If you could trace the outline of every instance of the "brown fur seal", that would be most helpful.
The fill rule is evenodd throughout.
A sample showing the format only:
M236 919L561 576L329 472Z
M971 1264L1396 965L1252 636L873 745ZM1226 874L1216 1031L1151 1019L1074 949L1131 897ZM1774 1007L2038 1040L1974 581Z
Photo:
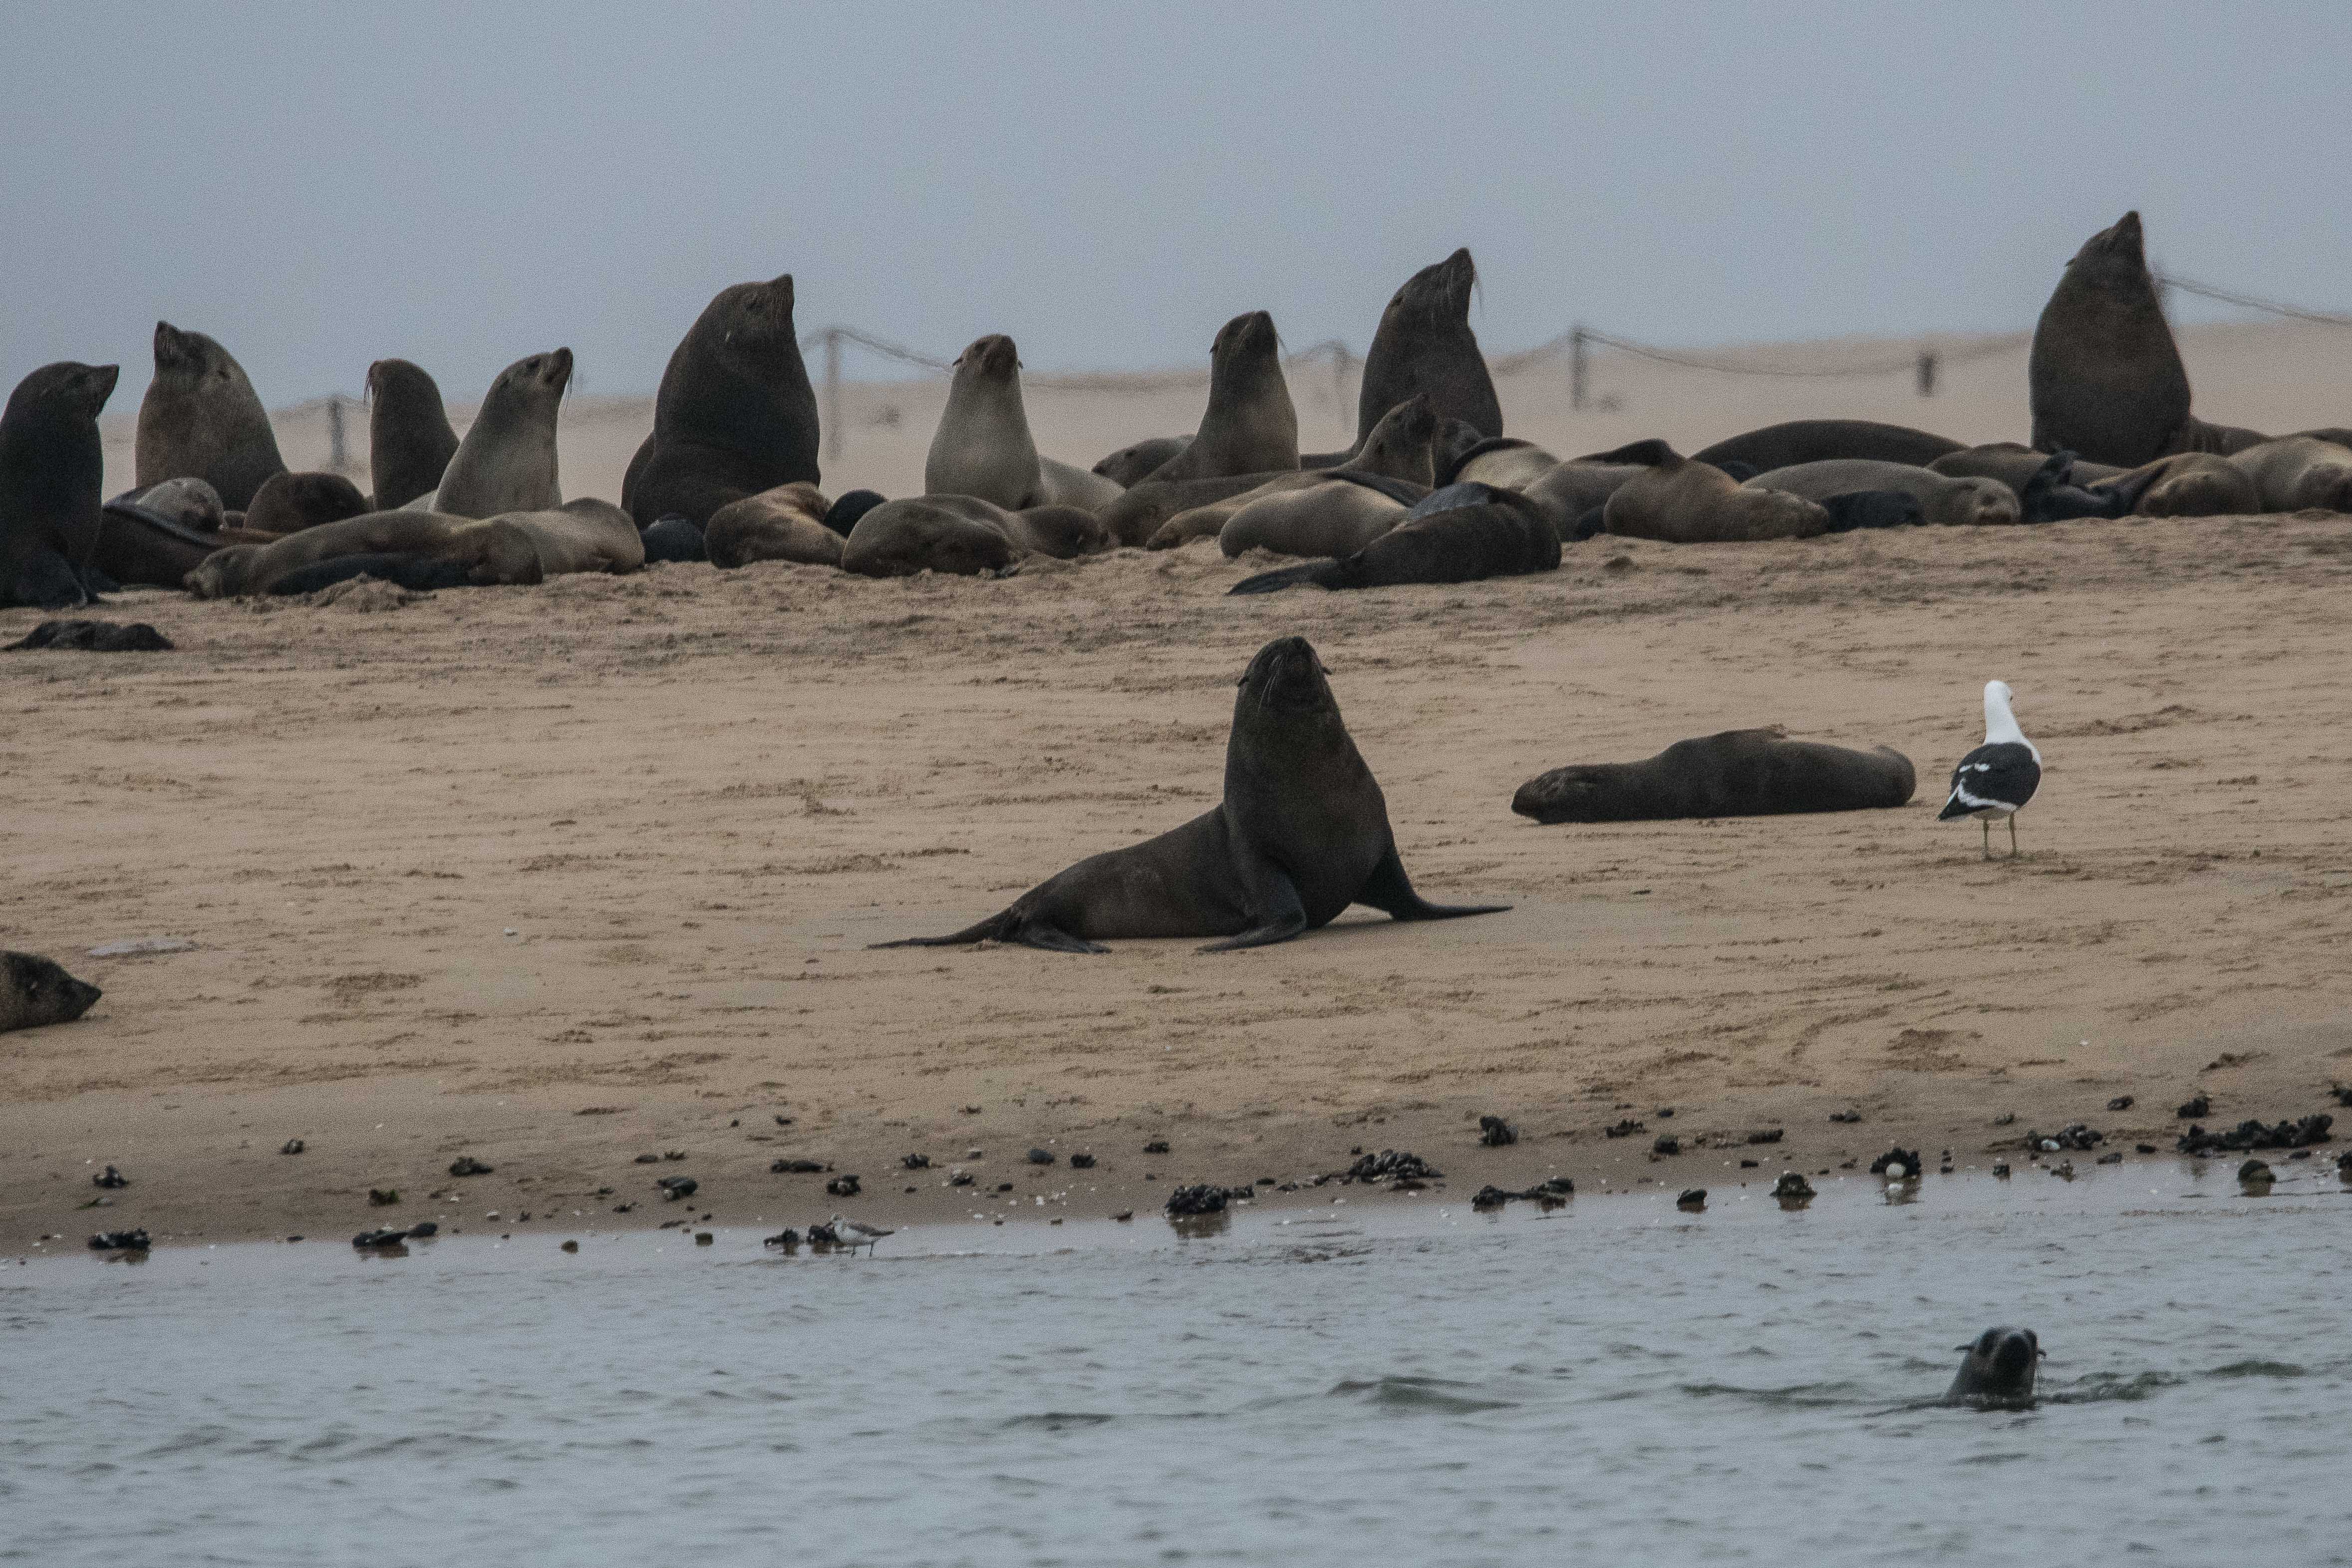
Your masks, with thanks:
M1118 499L1123 488L1097 475L1039 456L1025 416L1017 349L1010 337L991 334L976 341L957 359L949 398L927 457L924 486L928 494L970 494L1012 510L1056 503L1097 510Z
M1776 728L1732 731L1679 742L1641 763L1569 765L1548 772L1521 785L1512 800L1512 811L1544 824L1667 820L1899 807L1910 801L1916 783L1913 763L1900 753L1884 745L1869 752L1788 739Z
M1478 276L1468 248L1459 248L1444 260L1422 268L1399 288L1386 306L1365 358L1359 403L1359 451L1390 409L1417 395L1426 395L1439 420L1459 419L1485 437L1496 438L1504 434L1503 416L1487 365L1467 319L1469 301Z
M2210 454L2191 453L2170 456L2095 484L2094 493L2131 495L2128 515L2149 517L2203 517L2247 514L2263 510L2259 489L2252 477L2228 458Z
M1221 937L1202 951L1224 952L1284 942L1330 921L1354 902L1382 910L1402 921L1497 912L1507 906L1446 907L1429 904L1412 889L1399 856L1381 791L1349 735L1319 660L1306 638L1286 636L1261 647L1241 679L1227 752L1223 799L1218 806L1155 839L1086 858L1019 898L1006 910L951 935L881 945L954 946L989 940L1072 952L1103 952L1102 941L1124 938Z
M830 504L814 485L797 481L730 503L712 514L704 538L709 561L718 567L732 569L763 559L840 566L845 536L826 524Z
M1986 444L1946 455L1925 466L1948 477L1994 479L2003 483L2021 495L2049 462L2052 455L2017 442ZM2068 483L2087 486L2120 477L2129 469L2077 459L2068 469Z
M641 570L646 562L642 536L628 514L606 500L580 497L560 508L501 514L492 521L518 527L530 536L538 551L542 579L583 573L625 574Z
M366 381L370 406L370 458L373 510L395 510L436 489L460 443L447 417L439 388L430 374L414 363L394 357L371 363Z
M636 452L625 478L621 502L642 528L675 513L702 527L722 505L795 481L820 485L818 411L795 333L793 279L788 273L764 283L737 283L715 296L668 360L656 397L655 427Z
M258 489L246 512L243 525L248 531L282 535L360 515L373 510L351 481L341 475L325 471L288 472L276 473Z
M1034 552L1068 560L1108 547L1109 537L1101 521L1082 509L1052 506L1013 512L975 498L958 495L936 495L890 500L861 515L844 542L840 563L844 571L868 576L902 576L927 570L961 575L1004 571L1024 556Z
M1244 580L1228 592L1234 595L1255 595L1309 584L1331 590L1425 584L1452 584L1554 570L1561 561L1560 538L1552 518L1525 495L1474 482L1458 482L1423 499L1398 522L1350 556L1261 574Z
M1800 420L1778 424L1722 440L1694 454L1692 460L1716 465L1730 462L1749 464L1759 472L1817 461L1843 458L1864 459L1927 466L1934 459L1961 448L1961 442L1907 427L1867 420Z
M1918 500L1925 521L1938 525L2014 525L2021 520L2019 495L2006 484L1992 479L1947 476L1923 467L1859 459L1831 459L1768 471L1746 482L1745 489L1780 490L1816 500L1864 491L1898 491Z
M1284 550L1273 542L1288 524L1270 521L1277 511L1286 519L1305 517L1320 510L1313 503L1303 503L1297 492L1318 490L1353 521L1362 508L1383 500L1405 506L1427 493L1434 479L1433 440L1438 424L1427 395L1416 395L1388 411L1345 468L1278 474L1243 494L1185 510L1170 519L1148 540L1150 549L1171 548L1192 538L1221 534L1233 519L1264 500L1286 496L1286 504L1263 512L1252 532L1274 529L1253 542ZM1304 554L1348 553L1370 541L1368 533L1342 551L1306 547L1285 552ZM1412 488L1408 493L1391 487L1369 487L1360 482L1367 478L1396 479ZM1341 526L1351 537L1360 525L1352 521ZM1226 546L1229 557L1253 545Z
M1169 520L1195 508L1228 500L1251 491L1268 481L1296 476L1300 470L1283 470L1172 482L1145 481L1129 489L1099 513L1115 542L1125 545L1145 545Z
M1353 554L1403 521L1411 507L1428 494L1426 487L1370 475L1352 469L1327 470L1320 483L1255 495L1228 513L1215 534L1221 552L1230 560L1254 548L1295 555L1340 557ZM1155 549L1190 517L1215 514L1215 509L1205 509L1173 519L1153 541Z
M494 381L436 490L405 504L453 516L485 519L507 512L553 510L562 505L557 455L557 424L561 403L573 369L573 356L567 347L527 356L506 368Z
M143 397L138 416L135 452L136 486L143 490L174 478L199 477L213 485L228 510L243 510L264 480L285 468L268 416L244 370L221 344L203 333L184 331L159 320L153 333L154 375Z
M1270 315L1261 310L1236 317L1222 327L1213 342L1208 405L1193 440L1146 479L1164 483L1298 468L1297 417L1280 361L1278 339Z
M0 606L23 605L48 609L79 607L95 599L82 573L99 532L103 477L103 445L96 419L118 381L118 368L62 362L37 368L16 385L0 417Z
M10 951L0 951L0 1032L71 1022L82 1016L102 995L100 988L78 980L47 957Z
M185 586L199 598L215 599L265 594L297 571L341 557L367 556L413 557L459 564L467 580L478 584L537 584L544 578L538 543L530 532L501 521L486 521L414 509L371 513L313 528L266 545L241 544L216 551L187 574Z
M187 530L215 534L225 527L225 510L216 492L207 482L192 477L170 480L143 491L134 491L125 498Z
M1710 463L1676 455L1665 442L1643 441L1588 460L1639 465L1647 470L1615 488L1604 506L1603 525L1610 533L1681 543L1733 542L1811 537L1829 531L1830 516L1818 503L1781 491L1746 489Z
M2308 437L2290 437L2256 445L2231 455L2227 461L2255 482L2263 512L2282 512L2315 509L2342 513L2352 512L2352 448Z
M1532 442L1512 437L1484 438L1455 455L1450 465L1440 471L1442 482L1467 481L1486 483L1506 489L1521 489L1546 475L1561 461L1556 455Z
M2039 1363L2043 1354L2033 1330L2004 1326L1986 1329L1975 1341L1956 1347L1964 1359L1944 1397L1945 1404L2014 1408L2033 1404Z
M1125 447L1094 464L1090 471L1125 489L1134 486L1184 450L1193 438L1190 436L1150 438Z

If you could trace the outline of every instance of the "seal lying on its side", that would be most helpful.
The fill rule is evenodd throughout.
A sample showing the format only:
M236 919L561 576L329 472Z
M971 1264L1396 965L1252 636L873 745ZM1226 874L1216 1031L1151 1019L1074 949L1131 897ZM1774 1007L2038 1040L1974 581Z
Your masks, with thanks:
M60 362L33 370L13 391L0 416L0 606L21 605L46 609L79 607L93 601L96 592L79 567L94 544L100 524L104 447L96 418L117 383L118 366Z
M1175 548L1192 538L1220 535L1228 557L1258 544L1296 554L1340 555L1351 552L1401 517L1402 510L1427 493L1435 474L1432 445L1437 423L1427 397L1418 395L1388 410L1345 468L1280 473L1240 495L1188 509L1172 517L1150 536L1148 549ZM1330 527L1350 541L1344 549L1286 542L1304 521L1303 541L1324 531L1314 520L1327 510L1333 510ZM1234 521L1248 512L1257 520L1238 531L1246 542L1234 543ZM1319 491L1328 509L1298 492ZM1385 513L1387 521L1373 526L1373 520ZM1402 486L1377 483L1382 479L1402 481ZM1259 505L1283 499L1269 509Z
M1604 527L1610 533L1679 543L1735 542L1811 537L1830 531L1832 517L1820 504L1783 491L1744 489L1723 470L1701 459L1682 458L1662 440L1647 440L1590 458L1586 462L1638 464L1649 470L1624 482L1612 492L1603 510Z
M2006 1326L1989 1328L1974 1341L1956 1348L1965 1356L1955 1378L1943 1398L1945 1403L2005 1406L2027 1405L2032 1404L2039 1363L2043 1354L2033 1330Z
M365 379L370 403L370 461L373 510L394 510L437 489L459 443L447 417L439 389L430 374L414 363L395 358L373 362Z
M2090 495L2114 498L2118 503L2117 516L2171 517L2194 518L2255 513L2264 510L2256 480L2232 459L2208 453L2183 453L2164 458L2089 487Z
M730 503L713 513L701 539L709 562L725 570L740 567L755 561L772 560L835 566L841 564L845 536L826 525L830 504L814 485L796 481Z
M1825 812L1903 806L1916 785L1914 766L1903 754L1883 746L1870 752L1787 739L1776 729L1737 730L1677 742L1645 761L1627 763L1576 764L1549 771L1519 786L1510 809L1540 823L1645 821Z
M2352 449L2330 441L2306 437L2288 437L2253 446L2232 454L2227 461L2252 479L2257 489L2263 512L2281 512L2312 509L2352 513Z
M202 478L214 487L229 510L243 510L265 479L286 469L267 414L245 371L222 345L204 333L183 331L159 320L153 332L154 374L139 409L135 447L136 487L143 490L179 477Z
M1937 525L2012 525L2021 521L2019 496L2009 486L1994 479L1947 476L1924 467L1863 459L1829 459L1767 471L1745 482L1745 489L1785 491L1818 501L1835 496L1864 492L1900 491L1918 500L1925 521Z
M83 1016L103 994L100 988L75 978L47 957L10 951L0 951L0 1032L70 1022Z
M1719 466L1732 462L1753 464L1759 473L1798 464L1842 458L1874 460L1926 467L1938 458L1962 448L1959 442L1908 427L1866 420L1800 420L1773 425L1722 440L1694 454L1692 459Z
M1560 562L1560 537L1552 519L1536 503L1519 493L1474 482L1457 483L1433 493L1408 511L1404 519L1349 557L1267 572L1244 580L1229 591L1231 595L1255 595L1309 584L1335 590L1419 584L1452 584L1555 570Z
M1056 503L1099 510L1117 499L1123 488L1098 475L1039 455L1025 414L1017 347L1010 337L993 333L976 340L956 359L950 391L926 459L924 488L928 494L970 494L1012 510Z
M1241 679L1227 752L1223 799L1218 806L1155 839L1086 858L1019 898L1008 909L954 934L879 945L958 945L991 940L1064 952L1100 952L1104 939L1221 936L1202 952L1230 951L1283 942L1330 921L1352 903L1362 902L1406 921L1496 912L1507 906L1450 907L1429 904L1413 890L1400 859L1381 789L1349 738L1316 651L1302 637L1285 637L1262 647Z
M505 513L491 521L514 525L530 536L540 556L541 579L583 573L625 574L643 569L646 556L640 532L629 516L609 501L583 496L557 508Z
M820 483L818 411L794 329L794 280L787 273L767 282L734 284L715 295L669 358L657 392L654 428L635 454L625 476L620 503L644 529L667 514L682 515L700 528L727 503L791 482Z
M271 592L289 574L342 557L391 556L448 563L467 583L535 584L544 578L538 544L528 531L499 520L485 521L412 509L371 513L310 529L266 545L240 544L218 550L187 573L184 585L199 598L216 599ZM331 575L312 586L337 580Z
M937 495L888 500L860 516L844 542L839 564L847 573L881 577L911 575L926 570L965 575L1003 571L1031 552L1068 560L1108 548L1110 537L1094 514L1074 507L1050 506L1013 512L971 496Z

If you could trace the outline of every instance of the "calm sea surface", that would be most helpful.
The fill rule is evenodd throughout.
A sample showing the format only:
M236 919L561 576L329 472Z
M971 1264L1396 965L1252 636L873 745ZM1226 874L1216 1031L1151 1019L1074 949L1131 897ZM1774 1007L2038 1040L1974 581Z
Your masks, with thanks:
M871 1258L769 1255L754 1232L615 1237L444 1239L377 1259L334 1242L158 1251L138 1265L82 1256L0 1266L0 1562L66 1564L689 1564L1523 1563L1575 1562L1790 1563L2352 1563L2352 1198L2325 1159L2297 1164L2268 1197L2241 1195L2226 1163L2093 1169L2080 1179L1929 1177L1907 1204L1864 1180L1832 1183L1804 1213L1732 1188L1690 1216L1664 1196L1583 1197L1547 1216L1519 1204L1495 1217L1423 1197L1239 1215L1219 1234L1181 1237L1165 1221L902 1232ZM2004 1415L1935 1407L1966 1339L1997 1322L2036 1328L2048 1354L2039 1407Z

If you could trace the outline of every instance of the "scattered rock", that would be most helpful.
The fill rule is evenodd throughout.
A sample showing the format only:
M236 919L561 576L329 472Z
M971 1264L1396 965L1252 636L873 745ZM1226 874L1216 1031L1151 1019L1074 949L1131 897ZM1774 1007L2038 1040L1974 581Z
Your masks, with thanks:
M2258 1159L2248 1159L2238 1168L2237 1178L2242 1185L2268 1187L2274 1180L2274 1173L2267 1163Z
M1055 1163L1055 1156L1050 1152L1041 1148L1033 1148L1028 1151L1025 1159L1030 1164L1042 1166L1050 1165Z
M959 1172L951 1175L948 1184L953 1187L968 1186L973 1184L975 1179L971 1173Z
M402 1201L398 1189L371 1189L369 1194L370 1206L390 1206L397 1205Z
M353 1237L352 1244L355 1248L391 1247L410 1239L426 1239L437 1234L437 1225L430 1220L407 1227L389 1227L362 1232Z
M2069 1123L2055 1133L2046 1134L2031 1130L2025 1137L2028 1149L2041 1152L2088 1152L2105 1140L2104 1133L2080 1122Z
M2004 1161L1995 1163L1991 1168L1991 1173L1994 1177L2000 1179L2008 1179L2011 1173L2010 1163Z
M567 1253L576 1254L580 1249L578 1240L567 1240L561 1244L561 1250Z
M89 1247L93 1250L127 1250L144 1251L150 1249L151 1242L150 1234L142 1227L125 1230L104 1232L92 1235L89 1239Z
M2106 1104L2105 1109L2110 1111L2122 1111L2131 1109L2135 1103L2135 1097L2128 1095L2122 1095L2111 1099Z
M1510 1201L1519 1200L1538 1202L1549 1207L1555 1207L1575 1192L1573 1181L1567 1176L1553 1176L1524 1191L1510 1191L1489 1184L1482 1187L1472 1198L1473 1209L1488 1210L1499 1207Z
M1165 1202L1164 1210L1171 1217L1188 1217L1221 1213L1227 1205L1227 1194L1224 1188L1211 1184L1194 1184L1175 1189Z
M763 1238L762 1245L766 1247L778 1247L789 1253L797 1250L802 1241L801 1233L789 1227L776 1235Z
M998 1184L994 1190L1000 1193L1007 1193L1013 1190L1013 1184L1010 1182L1005 1182Z
M1113 1219L1118 1222L1130 1222L1133 1217L1133 1210L1120 1211L1113 1215Z
M1090 1153L1080 1152L1070 1155L1068 1163L1072 1169L1091 1169L1097 1166L1097 1157Z
M463 1177L492 1173L494 1167L479 1161L469 1155L463 1155L457 1160L448 1167L448 1173L451 1176Z
M695 1234L695 1241L697 1246L712 1246L716 1240L714 1233L708 1231L699 1231Z
M1846 1110L1832 1113L1830 1119L1833 1123L1858 1123L1863 1120L1859 1110Z
M1153 1140L1143 1145L1143 1152L1147 1153L1167 1153L1171 1152L1171 1145L1167 1140Z
M1780 1143L1783 1139L1784 1130L1780 1128L1751 1131L1747 1133L1745 1141L1748 1144L1754 1145Z
M1376 1155L1369 1153L1357 1159L1345 1173L1347 1179L1358 1182L1425 1180L1441 1179L1444 1174L1415 1154L1384 1150Z
M930 1168L931 1163L927 1153L909 1153L903 1156L901 1162L903 1168L909 1170L922 1170Z
M2338 1156L2336 1163L2339 1175L2347 1181L2352 1181L2352 1151L2347 1151Z
M2331 1085L2329 1092L2340 1106L2352 1107L2352 1087L2338 1085Z
M804 1159L778 1159L772 1162L770 1168L771 1173L821 1173L830 1168L816 1161Z
M104 1189L118 1189L127 1187L129 1182L112 1164L106 1165L102 1173L92 1176L93 1186Z
M2188 1120L2200 1119L2210 1114L2211 1103L2209 1095L2201 1091L2176 1108L2176 1119Z
M1479 1142L1483 1145L1492 1147L1508 1146L1518 1142L1519 1133L1501 1117L1493 1115L1481 1115L1479 1119L1480 1133Z
M1993 1119L1992 1125L1999 1127L2012 1125L2016 1120L2014 1112L2005 1112Z
M1517 1194L1489 1184L1481 1187L1472 1199L1473 1210L1486 1211L1500 1208Z
M1918 1152L1905 1150L1898 1145L1874 1160L1869 1166L1870 1174L1882 1174L1892 1180L1898 1181L1916 1179L1924 1171L1924 1163Z
M1614 1139L1634 1135L1645 1130L1643 1122L1628 1118L1604 1129L1604 1137Z
M1818 1194L1801 1172L1790 1171L1780 1174L1772 1194L1787 1207L1809 1203Z
M1758 1168L1760 1163L1753 1158L1742 1158L1738 1163L1739 1168L1748 1169Z
M2115 1151L2099 1156L2095 1163L2100 1165L2119 1164L2123 1162L2124 1156L2120 1151Z
M655 1164L660 1163L661 1156L656 1153L647 1152L640 1154L635 1157L635 1163L640 1164Z
M861 1190L859 1177L855 1173L834 1176L826 1183L825 1189L829 1195L843 1197L856 1196Z
M678 1201L693 1194L698 1188L698 1181L691 1176L675 1176L657 1179L656 1184L661 1190L666 1201Z
M1654 1141L1653 1152L1661 1155L1673 1155L1680 1153L1680 1146L1678 1139L1672 1135L1661 1135Z
M298 1155L305 1152L306 1146L305 1142L298 1137L288 1141L279 1150L280 1154L288 1156Z
M661 1155L662 1160L667 1162L683 1162L688 1157L685 1151L664 1151Z
M1675 1201L1678 1209L1694 1211L1703 1209L1707 1196L1706 1190L1695 1188L1683 1191Z
M152 936L110 941L88 950L88 955L93 957L110 957L169 953L192 951L198 945L191 939L164 936Z
M2178 1140L2177 1152L2194 1155L2220 1152L2302 1148L2332 1141L2332 1115L2319 1112L2292 1122L2284 1121L2271 1127L2252 1119L2242 1122L2228 1132L2210 1132L2195 1123Z

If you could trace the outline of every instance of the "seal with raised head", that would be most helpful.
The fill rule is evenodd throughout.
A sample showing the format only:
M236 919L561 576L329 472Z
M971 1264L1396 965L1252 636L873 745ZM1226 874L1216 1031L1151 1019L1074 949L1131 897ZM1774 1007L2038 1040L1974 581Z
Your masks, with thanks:
M79 607L96 597L82 570L100 532L104 448L96 418L117 383L118 366L60 362L36 369L16 384L0 416L0 607L20 605L47 609Z
M844 571L868 576L904 576L928 570L964 576L1005 570L1033 552L1067 560L1108 548L1111 539L1100 521L1082 509L1053 505L1014 512L967 495L933 495L887 501L860 515L843 544L839 563Z
M243 510L264 480L286 468L266 411L242 367L219 342L201 332L184 331L159 320L153 332L154 374L138 413L135 450L136 486L142 490L176 478L198 477L212 484L228 510Z
M1552 518L1534 501L1517 492L1473 482L1460 482L1433 492L1412 508L1403 519L1350 556L1260 574L1234 585L1230 595L1255 595L1309 584L1331 590L1423 584L1452 584L1554 570L1561 560L1561 541Z
M387 358L372 363L365 380L370 405L370 461L373 510L394 510L436 489L460 443L447 417L437 383L421 367L404 359Z
M1831 515L1818 503L1783 491L1746 489L1713 463L1680 457L1664 440L1640 442L1584 460L1596 463L1635 465L1647 470L1615 487L1602 509L1603 524L1609 533L1681 543L1737 542L1812 537L1831 530Z
M82 1016L102 995L101 988L79 980L47 957L13 951L0 951L0 1032L71 1022Z
M574 366L569 347L523 357L502 371L491 385L436 490L414 499L406 505L454 516L485 519L507 512L553 510L562 505L558 465L557 424L562 401Z
M977 339L956 359L950 392L925 462L926 493L972 495L1012 510L1053 504L1098 509L1116 500L1123 488L1097 474L1039 455L1025 415L1017 348L1010 337L995 333Z
M769 281L735 284L715 295L668 360L656 396L654 428L635 455L624 479L622 503L643 529L673 513L703 527L727 503L794 481L820 484L818 410L796 336L794 279L787 273Z
M761 560L775 560L839 567L845 537L826 525L830 504L813 484L796 481L728 504L713 513L702 539L708 560L717 567L732 569Z
M1282 942L1327 924L1355 902L1382 910L1400 921L1437 920L1499 911L1508 906L1439 906L1416 894L1402 864L1381 791L1348 732L1320 660L1304 637L1277 637L1259 650L1241 678L1226 757L1223 799L1217 807L1158 837L1084 859L1024 895L1003 911L951 935L881 944L889 947L961 945L988 940L1072 952L1104 952L1103 942L1123 938L1217 937L1203 952L1226 952Z
M1092 465L1091 472L1126 489L1139 482L1184 450L1193 438L1189 435L1181 437L1150 437L1121 448Z
M2316 509L2341 513L2352 511L2352 449L2332 441L2301 436L2278 438L2240 450L2227 458L2228 462L2252 480L2258 492L2260 509L2266 513Z
M1197 433L1185 448L1146 477L1146 482L1164 483L1295 469L1299 467L1296 413L1280 361L1278 338L1270 314L1260 310L1234 318L1220 330L1213 343L1209 400Z
M1822 743L1789 740L1777 727L1730 731L1676 742L1647 760L1623 763L1572 764L1544 773L1521 785L1512 799L1512 811L1543 824L1674 820L1826 812L1898 807L1910 801L1916 785L1914 764L1899 752L1884 745L1867 752Z
M1961 449L1962 443L1909 427L1874 421L1810 419L1780 423L1721 440L1693 454L1693 459L1719 467L1730 463L1749 463L1759 473L1804 463L1845 458L1894 462L1925 467L1941 456Z
M237 544L215 551L186 574L185 586L199 598L217 599L277 591L279 581L299 571L344 557L419 559L447 566L465 581L478 584L540 583L544 576L538 544L530 532L499 520L483 521L408 508L371 513L307 530L265 545ZM315 588L336 579L331 576L312 584Z
M1166 549L1211 534L1221 536L1245 512L1254 520L1240 530L1249 542L1223 544L1228 557L1258 544L1297 554L1347 554L1360 547L1429 490L1434 479L1433 439L1438 424L1428 397L1418 394L1388 411L1345 468L1279 473L1237 496L1185 510L1161 525L1148 541L1149 549Z
M1767 471L1745 482L1745 489L1780 490L1818 501L1858 492L1902 492L1917 500L1926 522L1937 525L2013 525L2021 520L2019 494L2001 480L1988 478L1948 476L1924 467L1864 459L1827 459Z
M2032 1404L2039 1363L2043 1355L2035 1332L2030 1329L2002 1326L1986 1329L1977 1339L1956 1347L1964 1358L1943 1399L1946 1404L2011 1407Z
M1503 416L1488 367L1468 321L1468 305L1478 277L1470 251L1464 247L1441 262L1423 268L1397 289L1384 310L1365 358L1360 393L1358 452L1389 410L1416 395L1426 395L1439 422L1454 418L1474 427L1483 438L1504 435Z
M330 471L285 471L272 476L257 491L245 513L243 527L251 532L283 535L374 510L348 478ZM153 506L142 498L142 504Z

